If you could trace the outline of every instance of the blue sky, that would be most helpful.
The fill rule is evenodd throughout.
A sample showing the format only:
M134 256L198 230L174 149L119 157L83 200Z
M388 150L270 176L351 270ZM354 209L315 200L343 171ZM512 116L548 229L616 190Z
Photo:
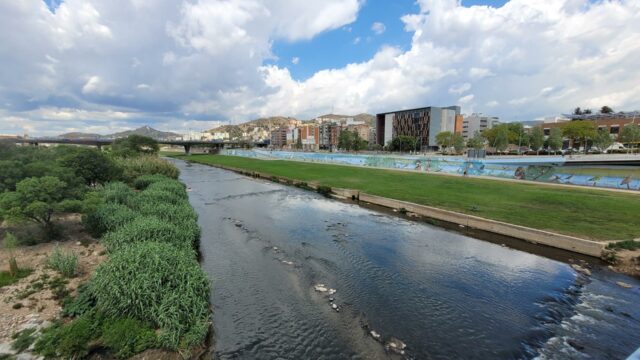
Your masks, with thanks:
M261 117L285 115L307 120L330 112L346 114L373 113L425 106L460 105L464 114L479 112L499 117L503 121L531 120L560 115L577 107L597 109L606 104L622 112L640 109L640 70L638 66L640 35L640 0L513 0L507 1L453 0L119 0L0 0L0 101L0 133L56 134L71 131L109 133L148 124L162 130L209 129L222 122L238 123Z
M274 42L273 53L277 59L265 61L283 67L288 67L294 79L299 80L304 80L323 69L336 69L351 63L362 62L372 58L382 46L391 46L406 50L411 46L412 33L405 31L405 25L401 20L402 16L417 12L419 8L415 1L405 0L367 0L360 12L356 21L339 29L323 33L311 40L299 42L279 41ZM461 3L466 6L483 5L497 7L503 6L506 0L468 0ZM372 29L372 25L377 22L384 24L385 29L382 34L376 34ZM298 64L291 63L294 58L299 58Z

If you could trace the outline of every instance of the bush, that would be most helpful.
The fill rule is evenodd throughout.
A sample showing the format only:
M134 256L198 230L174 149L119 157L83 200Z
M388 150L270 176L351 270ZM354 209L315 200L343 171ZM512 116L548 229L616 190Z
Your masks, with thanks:
M176 205L160 203L144 203L136 204L138 212L142 215L151 216L155 216L162 220L175 224L180 224L191 221L197 221L198 216L194 209L189 205L191 204L185 202L185 203Z
M629 250L633 251L634 250L640 249L640 241L632 240L624 240L626 241L613 242L608 244L607 247L608 249Z
M75 277L77 273L77 266L78 260L77 256L73 253L66 253L61 250L57 245L47 260L47 266L63 275L63 276L68 278Z
M91 282L87 282L80 285L77 290L77 294L75 298L68 297L64 304L63 311L63 315L69 317L77 317L89 313L94 309L95 305L95 298L92 287Z
M134 220L138 216L135 211L124 205L111 203L101 205L92 211L83 216L83 223L88 232L95 237L99 237L108 231L112 231Z
M167 161L159 158L156 156L137 156L139 157L127 158L116 158L116 161L123 170L123 178L126 182L131 183L137 178L144 175L150 175L159 174L173 179L177 179L179 175L179 170L174 165Z
M133 183L134 188L138 190L144 190L150 185L157 182L162 181L168 180L171 179L166 176L159 174L154 174L152 175L143 175L135 179Z
M88 344L95 335L95 328L93 325L93 320L91 316L83 316L67 324L63 324L58 323L44 330L40 338L36 341L34 351L38 354L48 358L80 359L89 354Z
M184 345L189 333L189 343L201 343L204 339L202 328L208 326L209 316L209 281L194 257L194 252L178 249L168 244L148 242L129 245L114 253L108 261L99 266L92 281L99 311L104 311L107 316L118 317L129 317L143 322L147 322L161 329L159 339L161 345L171 349L177 349L182 340Z
M106 185L102 191L103 198L106 203L111 203L127 205L128 201L134 194L133 190L127 185L121 182L111 182Z
M193 249L200 235L200 231L197 223L193 220L178 224L173 224L156 217L150 216L143 216L136 219L113 231L106 233L101 240L110 252L116 251L126 245L144 242L158 242L171 244L177 247L185 249Z
M150 204L171 204L173 205L188 204L188 201L185 196L168 191L162 190L152 189L148 189L144 191L137 194L131 199L129 204L132 209L137 209L145 205Z
M123 319L113 319L105 321L102 330L102 341L105 346L112 350L114 354L117 358L124 359L128 358L147 349L155 347L157 342L157 338L153 329L134 319L125 318Z
M185 185L177 180L168 180L156 182L150 185L145 191L163 191L171 193L174 195L182 197L184 199L188 198Z

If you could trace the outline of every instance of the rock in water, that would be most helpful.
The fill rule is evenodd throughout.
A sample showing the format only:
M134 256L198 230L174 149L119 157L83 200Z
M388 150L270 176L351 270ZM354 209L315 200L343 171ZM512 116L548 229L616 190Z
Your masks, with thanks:
M617 285L621 287L629 289L633 287L633 286L627 283L620 281L619 281L615 283L617 284Z
M386 348L391 351L395 352L401 355L404 355L405 351L403 350L406 348L406 344L400 340L396 338L391 338L387 344L386 343Z
M324 284L318 284L314 286L315 291L322 292L327 292L328 290Z
M571 267L576 271L584 274L588 276L591 276L591 271L581 266L576 264L572 264Z
M370 334L374 339L379 341L381 339L381 335L374 330L372 330L371 329Z

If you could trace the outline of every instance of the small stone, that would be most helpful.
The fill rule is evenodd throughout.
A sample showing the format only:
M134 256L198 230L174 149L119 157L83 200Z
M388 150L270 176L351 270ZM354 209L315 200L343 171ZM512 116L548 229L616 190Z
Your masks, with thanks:
M380 334L373 330L372 331L371 329L370 334L374 339L379 340L380 340L381 336Z
M591 276L591 271L581 266L576 264L572 264L571 267L576 271L584 274L588 276Z
M322 292L327 292L328 290L324 284L319 284L314 286L315 291Z
M329 301L331 302L335 301L335 298L333 297L329 297Z
M617 284L617 285L621 287L629 289L633 287L633 286L627 283L620 281L619 281L615 283Z
M332 295L336 293L338 291L334 289L329 289L328 291L329 295Z
M0 355L11 355L15 354L15 352L12 348L10 343L0 343Z
M238 223L235 223L235 226L238 227L242 227L242 224Z
M79 241L77 241L76 244L78 246L82 245L83 244Z
M292 261L282 260L282 264L283 263L287 265L293 265L294 263Z
M504 244L501 244L501 247L507 247L506 244L502 243Z

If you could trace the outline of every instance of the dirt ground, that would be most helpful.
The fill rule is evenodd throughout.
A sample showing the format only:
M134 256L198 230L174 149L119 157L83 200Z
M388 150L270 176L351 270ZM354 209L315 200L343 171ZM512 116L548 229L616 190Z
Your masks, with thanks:
M57 220L62 227L63 234L61 239L57 242L44 243L32 246L21 246L13 251L19 267L34 270L30 275L11 285L0 288L0 343L8 342L13 334L28 322L42 322L51 321L59 317L61 309L59 302L66 294L75 295L75 291L80 284L88 280L97 266L106 259L106 253L100 244L83 230L79 215L70 215ZM57 245L65 252L74 252L78 257L78 275L71 279L65 279L55 271L47 268L47 259ZM0 245L0 270L4 271L8 270L9 252ZM4 240L4 234L8 229L3 225L0 229L0 239Z
M617 264L613 266L613 270L622 273L636 277L640 279L640 250L631 251L629 250L616 251L616 256L618 260Z

